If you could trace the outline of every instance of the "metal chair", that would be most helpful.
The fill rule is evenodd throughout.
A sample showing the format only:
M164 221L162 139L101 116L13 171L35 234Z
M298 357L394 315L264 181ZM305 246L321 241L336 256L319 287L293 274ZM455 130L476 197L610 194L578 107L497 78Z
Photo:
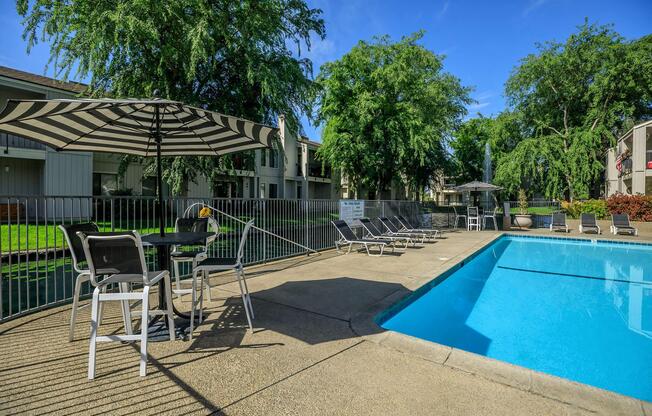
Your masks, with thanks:
M201 280L206 281L209 274L214 272L234 270L236 274L236 280L238 281L248 323L250 329L253 333L252 319L254 319L254 313L246 281L243 263L244 249L249 231L253 225L254 220L250 220L244 227L239 244L236 258L207 258L198 262L193 271L193 286L195 283L199 274L202 274ZM194 330L194 325L195 303L197 300L195 296L195 291L193 291L193 306L191 310L190 329L190 339L192 339L192 334ZM203 306L203 296L199 296L199 306L200 322L203 317L202 304Z
M82 243L76 233L79 232L99 232L98 226L94 223L90 222L88 223L68 224L64 224L57 226L63 234L71 253L73 268L78 274L75 283L73 294L73 300L70 320L69 337L69 341L73 341L77 314L79 310L88 306L89 304L79 307L79 300L82 283L90 281L90 275Z
M454 229L458 229L459 225L459 220L462 218L466 226L467 216L464 214L458 214L457 210L455 206L453 206L453 209L455 214L455 218Z
M467 230L470 230L469 231L474 228L478 231L480 231L480 217L478 207L467 207Z
M87 235L81 231L77 233L81 240L89 268L91 282L95 287L92 298L90 347L89 354L88 379L95 379L96 342L119 341L140 341L140 375L145 377L147 370L147 344L149 319L150 315L167 315L170 340L175 340L175 333L170 285L170 276L168 270L148 272L140 236L136 231L126 232L105 233L98 235ZM120 301L126 321L125 329L126 335L118 335L98 336L99 318L99 305L108 301ZM165 310L149 310L149 294L152 287L163 279L165 283L166 295ZM141 301L141 333L136 335L132 333L129 300ZM117 284L120 288L120 293L106 293L103 289L112 284ZM131 283L143 284L142 292L131 291Z
M172 291L179 299L184 294L189 293L189 290L183 289L180 278L180 263L185 263L192 262L192 268L194 268L200 260L207 258L207 253L209 242L208 238L203 245L193 247L192 250L178 246L173 247L170 257L173 267L173 276L175 279L175 285L176 289ZM175 232L207 232L209 225L209 218L177 218L175 224ZM208 285L206 289L208 293L208 300L211 301L210 292L210 288ZM211 238L211 242L215 240L215 238Z
M483 229L487 229L487 220L490 219L492 220L494 230L498 230L497 226L496 217L496 216L498 209L497 205L492 212L491 214L484 214L482 218L482 225Z

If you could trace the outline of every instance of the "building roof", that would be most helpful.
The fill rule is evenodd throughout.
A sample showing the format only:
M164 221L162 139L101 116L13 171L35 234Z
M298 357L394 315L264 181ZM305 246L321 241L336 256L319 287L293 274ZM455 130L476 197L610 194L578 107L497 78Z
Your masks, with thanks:
M65 91L79 94L83 92L87 89L87 85L82 83L61 81L48 77L27 72L7 67L0 66L0 76L18 80L47 87Z
M623 140L627 137L632 134L632 133L635 129L647 126L652 124L652 120L648 120L635 125L631 128L618 139L619 142Z
M301 142L318 147L322 146L320 142L313 141L308 138L309 137L304 136L300 136L299 141Z

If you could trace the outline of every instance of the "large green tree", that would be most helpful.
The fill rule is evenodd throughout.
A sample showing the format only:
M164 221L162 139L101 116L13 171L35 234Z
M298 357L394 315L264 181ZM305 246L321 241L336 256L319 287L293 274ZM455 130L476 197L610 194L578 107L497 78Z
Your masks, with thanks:
M506 85L506 96L512 109L522 117L525 139L519 142L509 156L501 159L496 174L496 181L512 192L523 186L529 186L531 191L539 191L551 198L587 198L594 182L599 180L604 167L603 162L605 148L615 142L615 136L627 119L640 119L652 116L652 35L631 42L624 39L609 26L599 26L585 23L563 43L549 42L538 46L538 53L527 56L513 72Z
M450 143L450 146L453 151L455 170L454 169L455 179L458 184L466 183L475 180L481 180L483 175L484 149L485 145L490 139L492 125L493 119L480 116L466 121L456 130Z
M418 195L437 171L442 168L446 158L445 141L465 113L465 104L469 102L469 89L462 86L456 77L443 71L442 58L418 44L424 33L420 32L394 43L387 37L376 38L373 42L361 41L339 60L323 65L317 80L321 87L318 97L317 121L323 124L323 144L319 150L319 156L344 174L355 188L363 186L376 193L379 199L394 179L405 181Z
M301 48L310 46L311 34L323 38L325 32L320 10L308 8L304 0L241 0L105 0L17 0L17 10L24 18L24 36L29 42L28 50L39 41L49 42L52 62L58 77L67 78L71 75L83 79L90 76L90 93L96 96L147 97L160 88L163 97L269 124L274 123L276 115L284 112L291 127L297 128L300 115L311 110L314 84L311 78L312 66L310 60L300 57ZM217 157L198 158L169 158L164 161L165 176L176 192L181 191L184 183L201 172L211 178L224 165Z

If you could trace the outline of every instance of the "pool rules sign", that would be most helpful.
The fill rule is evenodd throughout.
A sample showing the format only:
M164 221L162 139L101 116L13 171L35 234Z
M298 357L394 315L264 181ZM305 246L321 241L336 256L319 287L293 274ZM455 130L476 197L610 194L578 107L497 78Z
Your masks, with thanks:
M364 217L364 200L339 200L339 219L346 221L350 225L359 225L359 219Z

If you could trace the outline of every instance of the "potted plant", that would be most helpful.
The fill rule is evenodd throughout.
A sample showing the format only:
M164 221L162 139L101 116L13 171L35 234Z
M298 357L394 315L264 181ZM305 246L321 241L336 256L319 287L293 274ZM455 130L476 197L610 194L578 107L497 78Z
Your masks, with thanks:
M518 197L519 201L519 214L515 215L515 224L521 228L530 228L532 224L532 217L528 213L528 204L527 197L526 193L524 189L520 189Z

